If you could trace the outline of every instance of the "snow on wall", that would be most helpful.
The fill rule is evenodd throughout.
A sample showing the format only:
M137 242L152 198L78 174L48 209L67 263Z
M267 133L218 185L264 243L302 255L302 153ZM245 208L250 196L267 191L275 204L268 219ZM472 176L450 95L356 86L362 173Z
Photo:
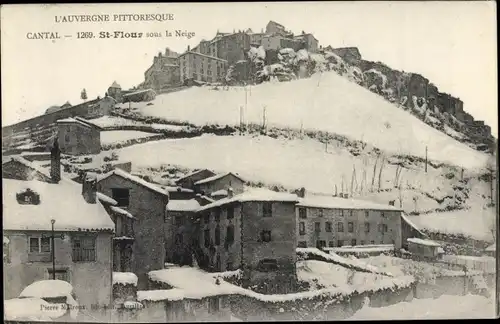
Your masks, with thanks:
M134 273L128 272L113 272L113 285L116 284L121 284L125 285L129 284L132 285L137 286L138 278Z

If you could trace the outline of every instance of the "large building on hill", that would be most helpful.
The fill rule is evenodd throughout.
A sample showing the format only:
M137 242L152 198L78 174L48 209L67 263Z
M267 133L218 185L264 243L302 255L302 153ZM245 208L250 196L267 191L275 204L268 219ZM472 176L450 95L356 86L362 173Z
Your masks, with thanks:
M179 55L167 48L164 54L160 53L154 57L153 63L144 73L145 80L142 87L145 88L150 88L160 92L164 89L179 86L180 84L180 70L178 57Z
M180 76L182 84L191 81L189 80L213 83L221 82L225 78L228 66L227 61L216 57L189 51L179 56Z

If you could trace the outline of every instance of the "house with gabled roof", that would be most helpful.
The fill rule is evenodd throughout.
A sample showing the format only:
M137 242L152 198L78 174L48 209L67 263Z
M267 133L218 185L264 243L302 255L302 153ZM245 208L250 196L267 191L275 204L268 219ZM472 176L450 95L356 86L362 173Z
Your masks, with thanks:
M193 189L194 187L194 183L200 180L208 178L213 176L217 174L212 171L207 169L200 169L192 172L176 180L176 184L181 187L189 189Z
M244 188L244 180L237 174L231 172L214 175L210 177L199 180L194 183L194 188L195 192L202 193L206 195L210 195L214 192L220 192L220 190L228 190L230 187L235 195L243 192Z
M62 153L73 155L86 154L98 154L101 150L100 132L104 129L80 117L76 117L72 118L61 119L56 122L57 126L59 143Z
M51 169L50 173L21 158L14 159L2 165L9 170L2 175L3 199L4 272L4 295L6 299L17 297L24 288L36 281L55 278L69 282L73 286L79 305L98 305L102 307L110 305L112 300L112 251L111 244L115 226L102 204L98 201L90 202L83 197L79 184L61 176L60 153L56 144L51 151Z
M147 273L152 270L163 269L165 260L164 227L164 222L166 214L166 207L169 200L169 196L168 192L157 185L146 181L141 178L117 168L97 178L97 191L111 198L117 202L115 206L131 214L136 220L134 221L131 236L133 235L133 244L131 245L130 270L138 276L138 287L141 289L147 289Z

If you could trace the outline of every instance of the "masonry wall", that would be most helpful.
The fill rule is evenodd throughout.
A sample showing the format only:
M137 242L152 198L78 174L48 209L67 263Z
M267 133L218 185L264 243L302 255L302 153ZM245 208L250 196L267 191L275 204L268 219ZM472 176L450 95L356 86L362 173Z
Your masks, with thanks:
M58 139L60 147L62 153L71 155L88 154L97 154L101 152L100 131L95 128L87 127L77 123L58 123L58 127L59 135Z
M362 210L332 209L305 207L297 206L296 210L297 224L296 230L297 234L298 245L304 247L317 247L318 241L324 241L327 247L335 247L347 245L393 244L395 244L396 248L401 248L402 243L401 228L401 212L397 211ZM306 219L300 218L300 208L306 208ZM379 232L379 226L383 224L387 225L387 232ZM300 223L304 222L305 230L305 234L300 234ZM327 232L326 223L331 222L331 232ZM319 231L316 231L316 223L319 223ZM365 223L368 223L369 231L366 231ZM349 231L350 223L352 224L352 232Z
M210 261L210 267L215 271L221 271L235 270L241 267L241 221L242 217L241 210L241 205L235 204L233 205L225 205L220 208L220 219L218 222L215 216L217 211L214 209L202 212L199 221L197 231L198 235L198 245L204 255L208 257ZM230 225L234 230L234 242L230 244L226 242L227 236L227 229ZM206 248L204 239L205 230L209 230L210 240L210 245ZM220 232L220 244L216 246L215 233L218 229ZM234 217L228 219L228 208L234 208ZM217 257L220 257L220 267L217 266ZM207 221L204 215L209 215Z
M111 188L125 188L130 189L129 207L119 207L127 210L137 219L134 223L134 235L135 239L132 249L132 259L131 257L132 272L138 276L139 281L138 286L140 290L147 286L147 275L148 271L163 269L165 260L164 225L166 206L168 201L167 197L138 185L133 182L116 175L112 175L102 180L97 185L97 190L110 197L113 197Z
M192 222L193 212L169 211L167 209L165 222L164 226L165 230L165 240L166 262L171 262L177 264L187 264L191 265L191 258L192 252L191 248L192 240ZM182 238L180 241L176 239L177 235Z
M55 238L55 258L56 270L67 270L69 281L72 285L79 305L89 305L94 304L111 305L112 289L112 234L103 232L96 233L96 262L72 262L72 246L71 242L74 232L65 232L65 239ZM53 268L49 252L46 257L39 257L40 262L33 261L34 257L29 257L29 249L28 236L33 235L39 235L43 233L30 231L24 232L4 231L4 236L8 237L10 241L9 247L10 257L10 262L4 264L4 299L16 298L26 286L36 281L50 279L48 270ZM50 235L50 232L43 232L44 235ZM63 232L57 232L56 236Z
M262 287L264 293L283 293L292 292L295 288L296 273L295 269L296 257L296 228L295 207L294 203L288 202L278 202L274 201L272 204L272 217L263 217L263 202L246 202L242 203L242 214L241 239L243 279L244 285L264 285L267 287ZM277 271L271 271L265 272L259 267L259 263L266 259L276 260L279 267ZM271 231L271 242L262 242L261 235L261 231Z

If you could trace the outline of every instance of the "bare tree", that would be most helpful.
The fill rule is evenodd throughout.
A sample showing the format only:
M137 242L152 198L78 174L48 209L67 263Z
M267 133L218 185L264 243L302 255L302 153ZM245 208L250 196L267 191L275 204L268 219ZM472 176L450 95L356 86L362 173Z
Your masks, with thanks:
M377 157L374 165L372 177L371 186L371 191L375 190L374 189L375 178L376 170L377 165L379 156L377 154Z
M380 169L379 171L378 188L379 192L381 189L382 172L384 165L385 159L386 158L382 157Z

